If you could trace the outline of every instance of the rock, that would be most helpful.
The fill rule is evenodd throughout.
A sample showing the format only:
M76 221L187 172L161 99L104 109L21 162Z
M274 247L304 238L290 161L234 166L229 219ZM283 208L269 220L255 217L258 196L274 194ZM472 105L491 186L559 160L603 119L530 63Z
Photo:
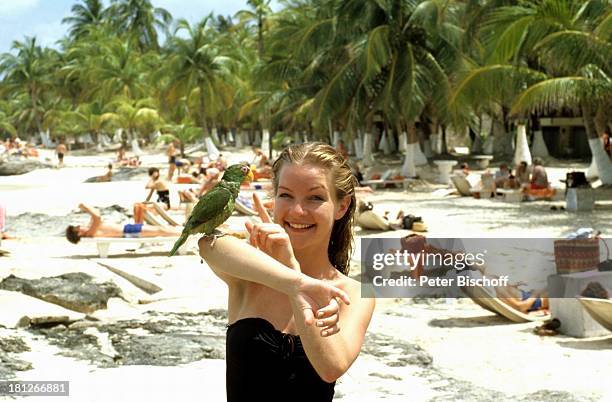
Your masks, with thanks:
M21 175L29 172L36 169L45 168L49 168L53 166L43 163L35 159L22 159L20 160L0 160L0 176Z
M381 359L387 366L396 367L410 365L414 365L424 367L430 366L433 362L432 356L420 347L402 340L381 334L375 333L368 333L361 352L369 354Z
M56 277L51 277L32 280L23 279L11 275L0 282L0 289L19 292L63 307L72 310L83 313L91 313L99 309L106 309L108 298L121 296L121 289L111 282L95 283L92 276L80 272L64 274Z
M11 357L10 354L15 354L30 351L29 347L22 339L15 337L0 337L0 380L5 380L14 377L14 371L24 371L32 369L31 363Z
M64 331L56 331L46 328L34 328L30 330L38 335L44 335L49 343L58 346L61 350L60 354L78 359L87 360L100 367L114 367L122 365L137 365L170 366L184 364L208 358L221 359L225 358L225 343L226 317L218 311L194 314L187 313L177 314L145 313L141 320L130 320L107 323L97 323L93 325L74 324Z
M84 314L69 310L64 308L18 292L0 290L0 325L9 328L13 328L26 327L30 325L47 325L73 322L85 318Z

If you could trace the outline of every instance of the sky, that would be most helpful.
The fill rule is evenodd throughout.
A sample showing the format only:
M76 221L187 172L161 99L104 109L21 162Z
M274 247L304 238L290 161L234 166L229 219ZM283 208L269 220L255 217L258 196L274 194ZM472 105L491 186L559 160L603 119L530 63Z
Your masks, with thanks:
M55 42L67 33L68 25L60 23L64 17L69 16L72 5L78 2L77 0L0 0L0 54L10 51L12 44L15 40L22 41L25 36L36 36L39 43L44 46L54 46ZM198 21L212 11L214 14L233 15L236 11L247 8L245 0L151 0L156 7L162 7L168 10L175 19L184 18L191 22ZM273 10L278 10L280 6L277 0L273 0L271 4ZM108 0L104 3L109 4Z

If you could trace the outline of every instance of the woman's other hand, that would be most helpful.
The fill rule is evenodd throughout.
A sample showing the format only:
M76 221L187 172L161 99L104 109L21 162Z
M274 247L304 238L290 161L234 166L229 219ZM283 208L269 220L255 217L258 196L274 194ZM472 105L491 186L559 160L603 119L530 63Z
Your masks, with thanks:
M305 325L310 326L317 321L322 321L321 324L315 323L322 328L321 335L328 336L338 332L340 329L338 325L339 300L349 306L350 300L346 292L332 285L328 282L316 279L305 275L301 275L294 288L288 295L296 316L296 319L302 315ZM315 311L317 315L315 319Z

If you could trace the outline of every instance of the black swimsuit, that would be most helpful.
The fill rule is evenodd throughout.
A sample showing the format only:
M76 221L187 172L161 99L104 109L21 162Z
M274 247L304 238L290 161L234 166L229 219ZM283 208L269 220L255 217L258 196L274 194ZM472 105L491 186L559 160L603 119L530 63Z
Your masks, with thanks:
M157 202L164 203L167 205L168 209L170 209L170 194L169 190L157 190Z
M322 380L313 368L306 355L299 336L284 333L278 330L267 320L260 318L243 318L228 326L226 338L226 385L228 402L247 401L307 401L315 402L332 401L335 383L328 383Z

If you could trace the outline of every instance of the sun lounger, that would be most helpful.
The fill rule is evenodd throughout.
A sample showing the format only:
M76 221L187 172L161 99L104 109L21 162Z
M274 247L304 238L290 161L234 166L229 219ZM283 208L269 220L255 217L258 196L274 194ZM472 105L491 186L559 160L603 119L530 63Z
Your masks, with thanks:
M462 287L463 292L467 295L477 304L487 310L504 317L513 322L522 323L536 321L544 321L550 319L551 315L542 311L540 312L537 311L530 314L523 313L511 307L498 298L490 294L485 288L477 286L470 287Z
M252 202L249 202L249 199L248 199L243 196L239 196L235 201L235 208L240 214L249 216L253 216L258 215L257 211L255 211L252 207Z
M591 316L591 317L607 330L612 331L612 300L608 299L584 298L577 298L581 303L585 309Z
M171 236L166 237L150 237L128 238L107 238L103 237L87 238L80 240L86 243L95 243L97 247L99 256L101 258L107 258L108 256L111 243L120 244L135 244L139 245L142 244L165 243L169 243L173 244L177 239L177 237ZM180 255L184 246L179 249L179 253Z
M178 223L175 219L171 217L163 207L158 203L152 203L153 206L158 214L168 223L173 226L182 226L182 225Z
M159 226L166 226L165 222L163 221L157 216L153 214L150 211L146 210L143 213L143 218L146 223L150 225Z
M451 177L451 181L461 196L471 196L471 186L469 182L466 178L466 177L459 175L452 175Z

